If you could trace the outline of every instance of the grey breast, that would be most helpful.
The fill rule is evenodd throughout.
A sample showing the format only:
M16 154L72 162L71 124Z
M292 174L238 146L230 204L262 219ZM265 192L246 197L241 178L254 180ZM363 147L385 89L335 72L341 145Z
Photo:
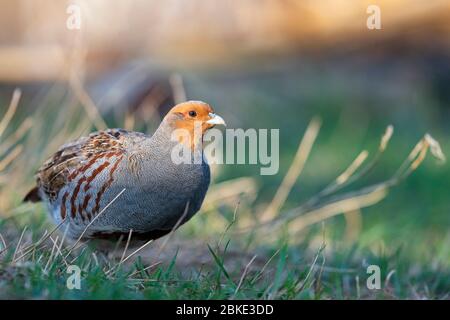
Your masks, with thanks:
M106 205L118 194L125 189L119 198L105 211L103 216L99 218L99 225L106 226L116 230L127 231L131 229L137 232L146 232L154 230L165 230L173 228L184 215L182 223L186 222L200 209L210 182L210 172L209 165L204 161L200 164L173 164L170 155L172 145L166 142L164 146L158 145L158 140L150 140L148 145L144 146L148 152L144 152L137 158L138 168L137 172L130 173L130 161L137 161L128 159L122 163L116 175L116 180L103 200L102 207Z

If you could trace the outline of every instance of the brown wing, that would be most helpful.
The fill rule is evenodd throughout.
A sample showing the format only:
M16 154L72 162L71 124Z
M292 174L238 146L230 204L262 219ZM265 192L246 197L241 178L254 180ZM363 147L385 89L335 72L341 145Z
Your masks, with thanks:
M107 154L125 153L124 141L127 135L134 134L122 129L109 129L105 131L94 132L87 137L81 138L73 142L64 145L43 164L37 173L37 186L30 191L23 200L35 202L42 200L41 195L44 193L51 201L56 199L60 190L69 180L71 175L84 168L88 168L99 158Z

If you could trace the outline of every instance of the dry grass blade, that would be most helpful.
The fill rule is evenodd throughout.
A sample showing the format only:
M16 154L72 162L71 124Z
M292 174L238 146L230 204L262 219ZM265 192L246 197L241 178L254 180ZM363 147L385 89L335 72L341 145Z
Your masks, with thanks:
M23 149L23 146L21 145L17 145L12 151L6 155L6 157L1 160L0 163L0 171L2 171L19 156Z
M394 127L391 125L389 125L386 129L385 133L382 137L381 142L380 140L379 150L382 152L386 149L389 142L394 132Z
M427 133L424 138L424 139L428 144L430 147L430 151L433 156L442 162L446 162L446 158L444 154L438 141L434 139L431 135Z
M169 79L171 87L173 92L174 98L176 104L186 101L187 97L183 82L183 79L181 75L177 73L175 73L171 75Z
M392 277L396 272L396 270L391 270L386 277L384 285L384 288L388 288L389 287L389 283Z
M119 248L121 243L122 243L124 236L125 235L121 234L116 242L116 243L113 250L112 251L109 255L111 258L115 257L117 252Z
M3 116L1 121L0 122L0 137L1 137L8 126L17 109L19 101L20 101L21 94L21 90L17 88L13 91L13 95L9 106L7 111L6 112Z
M124 259L121 261L117 268L119 268L121 264L125 263L127 261L132 257L142 250L146 247L153 242L153 239L146 241L142 246L141 246L130 254Z
M381 156L385 151L392 136L394 131L394 127L392 125L388 125L380 141L379 147L375 155L371 161L364 167L358 171L357 171L365 161L368 156L365 150L358 155L358 156L346 170L336 179L335 183L331 184L308 201L308 205L312 206L319 202L320 199L325 196L330 195L336 192L367 175L377 164Z
M336 178L336 184L340 185L346 182L356 171L363 163L367 158L369 154L367 150L363 150L355 159L347 169L340 175Z
M411 164L408 171L413 171L417 169L423 161L425 158L427 154L429 148L428 144L424 141L423 142L421 145L420 151L417 156Z
M40 239L34 244L32 244L24 249L25 252L18 258L17 257L16 261L19 260L27 255L37 248L46 240L57 230L58 230L60 226L64 223L65 219L64 219L49 233L47 233L47 229L44 233Z
M258 189L257 184L254 178L250 177L241 177L234 179L228 180L211 186L208 192L202 207L202 210L206 211L215 208L217 203L232 202L232 204L236 203L235 199L245 194L248 199L256 195Z
M15 258L20 249L20 246L24 236L26 229L27 231L27 226L25 226L21 234L15 249L12 259L12 261L15 261Z
M300 293L305 288L308 281L317 263L318 258L325 248L325 244L323 243L322 243L317 252L311 265L305 278L301 283L297 284L296 289L297 293Z
M70 264L72 264L76 261L87 251L87 247L86 246L82 248L81 249L77 256L74 256L70 262ZM87 241L85 242L88 243L89 243L90 240L89 240ZM66 256L67 258L67 255Z
M95 264L97 267L101 265L100 264L96 253L95 252L91 252L93 253L91 254L95 263ZM88 262L91 263L91 261Z
M133 129L134 131L135 121L135 117L134 113L130 112L126 112L124 122L124 129L132 131Z
M276 216L286 200L293 186L301 173L308 158L313 145L320 129L321 122L319 118L314 118L310 123L300 143L293 161L288 171L276 193L274 197L269 205L262 215L261 220L263 222L271 220Z
M125 257L126 252L128 249L131 239L133 231L133 229L130 229L129 232L126 244L122 253L121 258L119 262L119 265L121 265Z
M50 256L44 268L44 273L46 273L48 268L53 260L53 259L55 252L56 247L57 249L57 245L59 237L58 235L56 238L56 240L52 240L54 239L51 237L50 238L53 243L52 249L50 255Z
M0 152L5 152L14 146L28 131L32 126L33 122L31 118L26 118L21 124L18 129L14 132L12 136L3 141L0 146Z
M360 209L357 209L352 211L344 212L344 217L346 222L345 233L345 240L351 242L355 241L357 240L362 228L362 213Z
M6 250L7 246L5 240L1 233L0 234L0 239L2 247L0 247L1 251L0 252L1 254L5 248Z
M242 275L237 286L231 299L232 300L235 298L242 284L246 277L250 266L256 258L258 256L256 255L255 254L245 267Z
M218 242L217 246L217 250L219 250L225 236L228 231L236 221L236 217L240 203L240 201L237 202L239 203L237 203L234 211L232 220L227 226L222 234L222 235Z
M364 149L355 159L350 165L350 166L345 169L342 174L338 176L335 180L324 189L315 196L308 201L307 205L313 206L315 204L325 196L331 195L342 188L349 183L350 179L355 176L355 173L361 166L368 157L368 152Z
M443 153L439 143L432 137L427 133L416 145L402 164L394 176L397 182L403 180L407 177L421 165L425 158L427 154L428 150L430 150L431 154L437 159L442 162L446 162L446 158Z
M84 108L89 118L96 128L98 130L103 130L107 128L106 123L101 116L94 102L85 90L83 86L82 82L79 76L74 72L70 78L70 84L73 91L75 95L80 102Z
M143 245L134 251L129 255L125 258L125 255L128 249L129 245L130 244L133 230L131 228L128 235L128 238L125 246L120 260L118 264L106 272L105 274L108 275L113 271L117 271L121 266L124 263L137 253L147 246L149 244L153 242L153 240L148 241Z
M384 199L387 194L387 186L380 185L375 188L370 192L358 195L350 194L319 208L312 210L300 216L299 217L297 212L297 217L292 219L293 221L288 227L290 231L297 232L307 227L325 220L342 213L356 210L373 205Z
M131 278L135 275L141 272L146 272L146 271L151 269L163 263L161 261L157 261L159 262L156 262L148 266L141 270L137 270L133 272L133 273L129 275L129 278Z
M259 280L264 273L266 269L273 259L280 253L281 249L280 248L276 250L276 251L268 260L263 266L261 269L251 281L250 283L253 285Z
M55 241L51 236L50 239L56 247L57 254L60 255L63 260L64 264L65 262L66 267L70 265L68 263L67 261L62 253L61 249L64 241L64 238L62 238L59 245L58 244L57 239L58 241L58 236Z

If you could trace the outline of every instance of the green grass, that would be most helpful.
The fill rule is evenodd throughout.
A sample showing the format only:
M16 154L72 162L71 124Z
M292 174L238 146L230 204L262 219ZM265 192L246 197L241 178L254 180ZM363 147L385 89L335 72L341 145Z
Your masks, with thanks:
M70 254L66 261L80 267L82 271L81 290L69 290L65 284L69 276L64 258L71 246L63 246L61 253L52 255L52 244L36 248L25 258L13 263L14 244L3 254L0 266L0 298L67 299L266 299L371 299L375 298L392 299L447 299L450 283L449 268L439 263L439 259L431 251L419 259L410 255L410 250L417 251L417 247L369 247L356 244L349 246L343 243L318 243L318 248L311 244L317 240L311 231L311 239L298 245L290 245L283 243L253 251L257 256L246 271L242 270L252 257L242 252L236 253L238 243L226 236L223 246L218 250L215 243L195 245L189 242L176 248L171 248L175 253L159 260L162 264L155 264L151 257L140 257L116 270L120 258L111 259L89 247ZM368 290L366 286L367 277L366 268L370 263L381 267L382 290ZM176 250L189 253L203 251L207 254L204 265L183 267ZM14 222L2 223L2 229L15 230ZM37 239L38 230L32 230L32 238ZM395 270L388 281L386 275ZM145 270L150 264L155 267Z

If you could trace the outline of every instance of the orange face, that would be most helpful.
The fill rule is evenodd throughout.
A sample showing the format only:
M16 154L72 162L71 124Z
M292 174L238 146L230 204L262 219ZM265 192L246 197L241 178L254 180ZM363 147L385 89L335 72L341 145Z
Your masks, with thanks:
M192 144L194 144L196 139L194 138L195 129L200 130L202 136L209 129L217 125L225 125L224 120L219 116L215 114L213 110L208 104L201 101L187 101L179 104L172 108L167 115L166 118L170 118L175 128L187 130L190 134Z

